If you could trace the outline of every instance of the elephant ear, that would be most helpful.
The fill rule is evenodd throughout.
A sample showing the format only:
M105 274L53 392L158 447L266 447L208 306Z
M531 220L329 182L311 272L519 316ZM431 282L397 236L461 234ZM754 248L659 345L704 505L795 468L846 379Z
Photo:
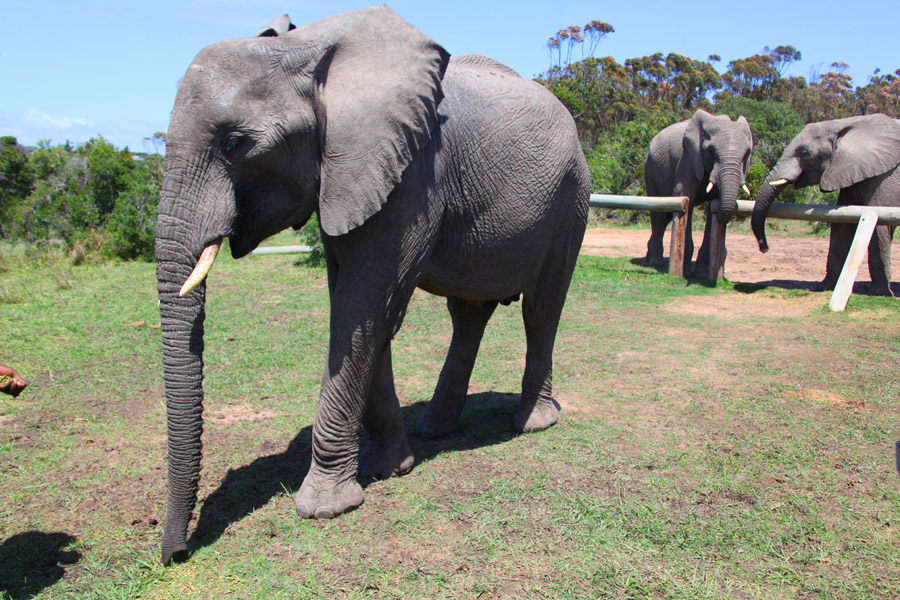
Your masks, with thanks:
M712 116L704 111L699 110L688 120L682 141L683 151L678 171L683 173L686 166L694 176L697 181L701 181L705 175L705 167L703 159L704 118Z
M285 34L289 31L296 29L296 26L290 21L290 17L286 14L283 14L268 25L262 28L257 32L256 37L277 37Z
M384 4L325 19L292 32L291 36L323 44L323 54L316 72L318 91L316 99L322 145L319 220L325 234L336 236L351 231L380 210L413 158L430 140L432 131L438 122L437 107L443 98L441 83L450 55L441 47L402 19Z
M880 114L846 119L846 123L836 135L832 159L821 177L820 186L822 191L828 192L851 186L866 179L882 175L900 164L900 124L895 120Z
M741 129L744 129L750 145L750 152L747 157L742 166L743 168L743 173L745 178L749 175L752 159L752 153L754 145L753 136L747 119L741 114L736 121Z

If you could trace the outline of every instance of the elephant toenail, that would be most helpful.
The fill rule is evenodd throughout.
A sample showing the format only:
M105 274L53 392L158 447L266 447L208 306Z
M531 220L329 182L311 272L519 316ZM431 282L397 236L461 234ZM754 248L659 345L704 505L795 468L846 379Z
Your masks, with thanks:
M332 519L334 516L334 512L332 508L327 506L322 506L317 508L315 512L315 519Z

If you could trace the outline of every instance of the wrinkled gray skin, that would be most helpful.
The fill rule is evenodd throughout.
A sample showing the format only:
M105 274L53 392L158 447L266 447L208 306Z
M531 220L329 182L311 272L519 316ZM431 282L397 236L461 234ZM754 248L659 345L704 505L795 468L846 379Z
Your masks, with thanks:
M453 339L433 397L417 426L422 436L439 436L456 430L483 330L497 303L521 299L527 346L526 364L514 426L519 433L547 428L557 421L557 407L551 396L552 351L558 322L586 224L589 176L572 118L547 90L485 57L465 56L449 61L445 51L382 5L333 17L290 31L285 20L261 31L270 36L215 44L199 53L179 86L169 130L157 234L158 283L163 333L169 441L169 491L162 560L186 556L186 530L196 499L201 459L204 283L181 299L178 292L205 247L227 235L234 258L248 254L261 240L289 226L300 227L318 210L327 262L330 299L330 343L313 430L312 464L295 500L299 515L327 519L360 505L364 496L356 475L386 477L407 472L413 464L394 387L390 347L415 286L446 297L453 324ZM361 430L366 430L365 446L360 454Z
M697 257L696 267L692 270L693 243L691 237L693 208L712 199L720 197L721 207L718 216L720 222L728 223L736 210L738 196L749 171L752 148L752 135L747 121L743 116L734 122L726 115L714 116L699 109L690 119L666 127L652 139L645 165L645 183L648 196L686 196L690 198L683 272L686 277L709 278L709 241L711 220L707 221L702 244ZM646 263L652 266L664 266L663 237L672 217L672 213L651 212L651 235L647 247ZM709 182L715 185L707 194Z
M839 190L838 205L900 206L900 122L880 114L809 123L790 143L757 192L751 224L761 251L765 253L768 249L765 233L765 221L771 205L783 186L772 186L772 182L786 180L797 188L818 184L823 192ZM872 282L870 293L891 296L890 285L891 274L890 249L894 227L878 225L869 246L868 261ZM856 225L832 223L825 278L820 285L820 289L834 289L855 235Z

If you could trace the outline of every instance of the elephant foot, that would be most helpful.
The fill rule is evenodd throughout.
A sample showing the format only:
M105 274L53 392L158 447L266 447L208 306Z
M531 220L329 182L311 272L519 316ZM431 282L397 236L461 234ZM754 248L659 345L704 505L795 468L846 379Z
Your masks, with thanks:
M701 263L697 262L690 276L697 279L704 279L702 280L710 279L709 274L709 264Z
M644 260L645 265L652 267L666 267L668 260L662 256L651 256L647 255Z
M414 467L414 457L403 435L398 440L395 435L393 441L383 442L379 441L372 436L367 436L359 458L358 473L360 477L369 478L385 479L406 474Z
M881 296L885 296L892 297L893 295L892 291L889 286L881 285L877 285L877 286L873 283L868 290L868 294L872 295Z
M335 484L329 479L315 481L310 471L295 498L295 505L298 515L304 518L329 519L360 506L364 500L364 492L355 478Z
M520 404L514 416L514 430L518 433L525 433L543 430L548 428L555 424L558 420L558 414L560 407L556 400L552 399L546 400L538 400L536 404L532 405L524 405Z
M459 426L459 414L462 410L442 411L433 407L436 405L434 398L417 421L416 431L419 436L430 439L442 437L452 434L458 430Z
M816 285L813 289L813 291L820 292L827 291L833 291L836 285L836 281L832 281L827 278Z

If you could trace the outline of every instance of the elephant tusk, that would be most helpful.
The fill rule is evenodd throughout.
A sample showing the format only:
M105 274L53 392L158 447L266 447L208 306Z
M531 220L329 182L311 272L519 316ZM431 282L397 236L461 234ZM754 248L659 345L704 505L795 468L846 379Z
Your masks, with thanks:
M216 258L222 243L222 239L220 238L205 248L202 253L195 267L183 285L179 293L179 297L184 297L204 281Z
M750 190L748 186L745 183L742 187L742 190L749 196L751 196L752 195Z
M707 187L706 192L708 194L711 192L714 187L714 183L711 181L710 181Z
M789 180L785 179L781 179L770 182L771 187L779 187L787 184L790 183Z

